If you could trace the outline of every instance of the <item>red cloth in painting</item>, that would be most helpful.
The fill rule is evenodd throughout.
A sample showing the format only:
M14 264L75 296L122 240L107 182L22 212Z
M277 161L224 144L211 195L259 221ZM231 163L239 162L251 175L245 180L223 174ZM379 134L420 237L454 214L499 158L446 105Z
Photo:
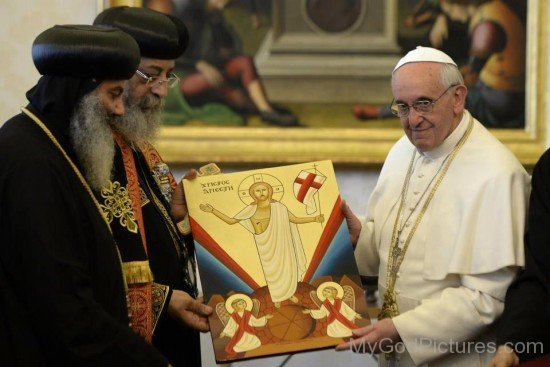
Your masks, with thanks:
M351 329L356 329L359 327L340 313L342 303L342 299L335 299L334 305L330 303L331 302L327 299L322 303L329 312L327 319L328 324L332 323L336 319L344 325Z
M193 73L184 77L181 86L181 90L185 98L193 105L196 98L199 105L208 102L213 102L226 103L232 105L234 104L232 97L234 90L242 87L246 88L250 83L258 79L258 74L252 59L249 56L241 55L232 58L226 63L221 71L225 81L219 86L212 85L208 79L201 73Z
M242 318L239 316L237 312L235 312L230 315L233 320L237 323L238 327L235 333L229 342L226 344L225 349L226 353L231 357L235 355L236 353L233 348L243 336L246 331L251 334L256 335L254 328L249 325L249 320L252 315L250 311L244 310Z

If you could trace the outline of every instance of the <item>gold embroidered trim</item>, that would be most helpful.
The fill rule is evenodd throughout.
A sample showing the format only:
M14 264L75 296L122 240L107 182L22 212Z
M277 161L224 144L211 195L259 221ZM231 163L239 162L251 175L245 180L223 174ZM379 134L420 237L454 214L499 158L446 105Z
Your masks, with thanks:
M148 283L153 281L153 275L147 260L142 261L122 262L122 268L127 284Z
M167 202L170 203L171 201L171 196L172 192L171 183L169 177L170 172L167 164L163 162L154 165L150 170L151 174L154 179L156 184Z
M100 205L108 222L111 223L114 218L119 218L120 225L126 228L133 233L138 233L138 227L134 213L132 209L132 201L126 188L121 186L120 182L116 181L114 182L110 182L108 187L102 188L101 195L104 199L104 205Z
M21 111L34 121L39 127L43 131L56 147L60 151L75 173L89 195L95 205L97 209L104 221L110 233L112 234L112 231L108 222L100 205L92 191L87 182L77 167L51 132L41 120L35 115L30 111L22 106ZM121 269L123 267L119 249L115 243L115 247L120 261ZM123 282L125 290L127 291L127 284L123 275Z
M152 297L152 283L146 283L144 284L135 284L129 285L127 296L128 296L128 314L130 322L129 326L138 334L144 338L148 343L152 343L153 325L153 319L150 300Z
M164 285L156 283L152 283L152 305L153 327L153 333L156 326L163 308L167 300L169 292L169 286Z
M150 203L150 201L147 196L143 189L140 186L140 193L141 207L143 207L149 203Z

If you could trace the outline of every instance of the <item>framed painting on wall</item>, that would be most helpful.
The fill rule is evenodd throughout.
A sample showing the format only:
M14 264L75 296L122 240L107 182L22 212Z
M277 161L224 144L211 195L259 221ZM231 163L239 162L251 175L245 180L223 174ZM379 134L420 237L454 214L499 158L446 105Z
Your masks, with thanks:
M208 105L192 106L176 88L167 101L166 123L156 145L168 162L193 165L209 162L278 164L330 159L336 164L358 166L381 166L392 144L404 134L397 119L361 121L352 115L351 108L354 104L369 103L380 106L391 102L390 79L391 69L402 53L431 34L430 29L436 26L438 17L447 9L439 9L430 22L407 28L403 26L411 17L422 18L423 12L422 3L455 3L451 1L411 1L403 0L381 1L375 7L372 2L357 0L350 9L332 2L342 21L335 24L325 18L327 3L321 0L282 1L224 0L222 13L231 31L240 39L242 52L253 59L263 83L270 103L284 111L289 111L298 118L302 127L281 127L264 122L257 114L215 102ZM525 61L524 116L523 127L509 128L491 128L492 132L513 151L524 165L532 167L544 150L545 135L543 123L544 107L540 102L546 86L545 64L548 56L542 46L546 41L545 27L548 10L547 3L539 0L527 0ZM181 0L131 1L99 0L98 10L113 5L148 6L177 13ZM212 118L219 109L221 118ZM163 8L161 3L170 4Z

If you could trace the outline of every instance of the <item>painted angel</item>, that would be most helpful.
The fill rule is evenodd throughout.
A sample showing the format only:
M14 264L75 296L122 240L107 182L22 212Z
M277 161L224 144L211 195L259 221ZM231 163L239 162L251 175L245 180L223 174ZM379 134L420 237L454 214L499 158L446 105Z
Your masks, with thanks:
M244 352L258 348L261 344L260 339L256 336L256 332L255 328L265 326L268 320L274 316L270 314L258 318L256 316L259 310L259 301L256 299L253 300L245 294L238 293L230 296L225 302L221 302L216 305L216 312L219 318L225 326L219 336L220 338L229 337L231 338L225 346L225 350L229 358L234 357L237 353Z
M317 291L311 291L310 296L319 308L319 310L307 309L302 312L309 314L315 319L327 318L327 335L332 337L339 338L348 337L352 336L352 330L359 328L353 321L356 319L362 319L361 315L355 312L355 297L353 288L349 286L343 286L334 282L323 282L317 289Z

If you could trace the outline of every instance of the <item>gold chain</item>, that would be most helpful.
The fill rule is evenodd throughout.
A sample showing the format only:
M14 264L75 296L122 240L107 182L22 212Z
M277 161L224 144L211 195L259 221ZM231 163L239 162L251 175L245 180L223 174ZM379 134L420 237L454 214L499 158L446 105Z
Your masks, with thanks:
M88 184L78 168L60 144L55 137L47 127L39 118L26 108L22 106L21 110L25 114L35 122L43 131L52 142L58 149L62 154L73 170L94 203L96 207L107 227L110 233L113 234L107 218L100 205ZM115 242L115 246L119 260L120 264L121 274L122 276L122 261L120 253L118 247ZM127 291L127 284L123 276L124 289Z
M406 177L405 178L401 194L401 201L394 224L389 252L387 268L387 288L379 318L390 318L399 315L394 289L398 272L404 259L406 253L413 236L423 217L430 203L442 181L452 162L468 138L473 128L473 117L470 116L469 124L466 131L459 141L453 149L440 172L439 176L422 207L422 208L404 244L402 249L399 249L398 242L398 227L400 214L403 209L404 203L404 199L412 174L416 149L414 150Z

